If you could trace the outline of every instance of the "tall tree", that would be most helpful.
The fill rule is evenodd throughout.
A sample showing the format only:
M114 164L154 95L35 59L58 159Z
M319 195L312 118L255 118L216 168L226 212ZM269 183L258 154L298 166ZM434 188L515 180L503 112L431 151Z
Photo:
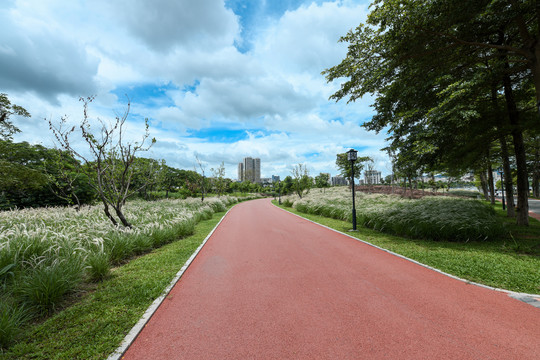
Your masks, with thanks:
M298 164L294 165L291 171L292 175L293 183L294 190L301 199L305 191L309 192L312 184L312 180L309 176L309 171L305 164Z
M11 140L14 134L21 131L14 125L10 119L10 116L15 115L26 117L31 117L27 110L20 106L11 103L9 99L5 93L0 93L0 139L7 140Z
M214 179L215 186L218 197L222 195L225 191L226 186L225 171L224 163L223 161L217 169L211 168L211 172L212 172Z
M495 117L485 118L481 103L482 98L488 101L494 83L496 92L504 92L508 114L497 114L505 119L507 126L497 128L503 135L512 134L518 174L518 224L527 225L527 171L524 156L522 134L526 127L512 97L512 87L526 88L531 81L540 101L539 65L537 58L540 48L537 40L539 12L535 2L496 0L470 1L446 0L376 0L366 25L361 25L340 40L350 43L347 56L340 64L324 72L328 81L344 77L348 79L332 97L336 101L348 96L351 102L368 93L376 94L375 107L377 114L365 125L368 129L378 131L389 127L393 144L404 144L415 149L423 164L433 167L446 163L450 155L458 153L464 144L479 144L478 138L488 146L494 138ZM464 94L474 101L455 107L454 111L444 113L439 110L458 99L464 99ZM467 93L467 86L475 93ZM468 130L460 133L459 128Z
M163 188L166 192L166 198L169 198L169 193L178 189L183 185L182 178L182 171L177 169L167 166L164 161L161 169L160 184L162 190Z
M315 183L316 187L325 189L326 188L330 186L330 177L328 173L321 173L315 177Z
M351 179L351 163L348 159L347 153L341 153L336 155L336 166L341 175L347 179ZM354 164L354 173L356 179L361 179L362 171L366 162L371 160L371 158L367 156L362 157L358 157Z

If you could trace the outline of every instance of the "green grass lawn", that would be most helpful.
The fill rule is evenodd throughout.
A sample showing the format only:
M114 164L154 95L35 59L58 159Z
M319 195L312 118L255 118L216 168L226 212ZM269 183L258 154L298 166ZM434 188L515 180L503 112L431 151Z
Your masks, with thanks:
M351 228L351 223L315 215L301 213L290 207L283 208L315 222L346 233L352 236L380 247L389 250L464 279L498 288L527 293L540 294L540 222L531 218L529 227L525 228L516 226L515 219L507 219L499 204L496 209L498 216L504 223L510 235L504 238L488 241L458 242L425 240L404 238L383 233L359 226L358 232L348 232Z
M7 350L0 354L0 359L105 359L118 347L125 336L139 320L150 305L163 291L188 259L224 215L222 211L213 215L212 219L200 222L195 227L194 235L178 240L153 251L146 255L134 259L112 271L112 276L92 288L81 291L68 301L72 303L43 322L34 324L23 335L22 340Z

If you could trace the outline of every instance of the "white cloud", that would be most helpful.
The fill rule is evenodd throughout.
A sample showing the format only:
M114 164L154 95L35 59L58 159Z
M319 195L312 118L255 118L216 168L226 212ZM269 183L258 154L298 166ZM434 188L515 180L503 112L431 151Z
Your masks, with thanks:
M290 164L307 163L314 176L322 171L334 173L335 154L353 146L367 146L365 152L376 153L384 142L384 136L366 132L360 125L372 112L369 98L350 105L328 102L328 97L340 87L338 83L327 84L320 71L339 63L346 53L346 46L336 41L365 18L366 6L355 1L311 2L283 14L256 20L260 26L249 34L250 51L242 53L235 48L234 43L241 43L239 18L219 0L144 1L140 0L95 1L23 0L0 6L0 19L12 31L0 33L0 73L0 84L14 102L27 108L34 118L16 120L23 131L18 140L46 142L43 135L48 133L43 117L58 119L65 114L77 121L83 109L77 97L98 94L92 106L94 114L103 118L114 116L114 109L123 109L125 98L117 98L118 89L135 89L143 85L168 86L161 102L142 98L147 94L127 93L133 99L130 132L137 133L141 117L150 117L152 135L159 140L150 153L157 158L165 158L170 166L193 168L196 152L213 168L224 160L228 176L236 178L236 165L244 156L259 156L263 162L263 175L288 175ZM186 135L198 130L217 127L246 130L250 136L234 142L212 142Z
M239 29L236 17L233 12L224 7L223 1L217 0L179 0L175 1L161 0L148 1L144 0L118 0L109 3L111 12L116 14L116 18L123 23L128 31L139 39L151 49L161 52L167 52L174 48L182 46L194 49L203 48L212 48L230 45L238 35Z
M259 59L265 59L267 64L272 64L283 71L294 73L308 72L317 76L322 70L338 63L346 53L346 45L338 43L338 39L346 34L348 30L357 26L367 13L365 5L345 5L339 2L325 2L320 5L312 3L308 6L303 5L295 11L288 11L272 26L267 29L263 38L257 41L254 51Z
M0 9L0 21L5 29L10 30L0 32L0 39L3 50L0 54L0 82L4 91L14 91L18 92L31 91L52 102L57 102L58 94L68 94L75 96L81 93L91 93L96 91L96 84L94 78L97 72L99 60L87 52L84 46L63 33L55 31L55 25L29 18L22 18L21 12L11 9Z

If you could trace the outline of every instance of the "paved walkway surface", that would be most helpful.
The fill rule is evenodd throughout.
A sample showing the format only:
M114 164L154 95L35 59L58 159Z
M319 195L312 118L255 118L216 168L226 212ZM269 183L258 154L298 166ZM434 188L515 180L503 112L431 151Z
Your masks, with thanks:
M240 203L232 209L125 354L124 359L540 359L540 309L511 298L506 294L461 282L297 217L273 206L267 199Z

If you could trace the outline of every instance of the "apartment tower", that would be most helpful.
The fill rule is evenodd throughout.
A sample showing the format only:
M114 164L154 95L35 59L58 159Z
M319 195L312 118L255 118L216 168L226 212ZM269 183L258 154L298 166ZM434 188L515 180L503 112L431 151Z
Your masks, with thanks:
M260 183L261 181L260 162L260 158L255 158L247 157L243 159L243 162L238 164L238 177L239 181L249 181L253 183Z

